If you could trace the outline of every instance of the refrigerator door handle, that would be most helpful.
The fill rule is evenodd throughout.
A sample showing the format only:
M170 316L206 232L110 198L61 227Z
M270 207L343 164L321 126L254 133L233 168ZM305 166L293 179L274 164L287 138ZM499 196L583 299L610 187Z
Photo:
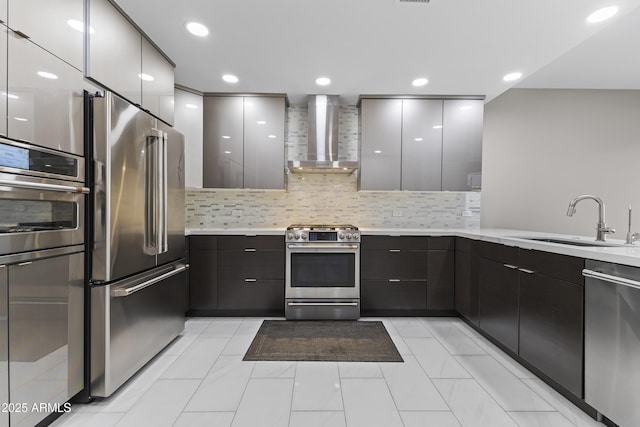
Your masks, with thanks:
M174 269L166 273L160 275L144 282L133 286L117 288L111 290L111 297L126 297L164 280L168 278L178 274L188 269L190 265L186 264L181 264Z
M161 207L162 203L161 196L161 184L163 181L161 163L161 151L160 147L163 133L153 128L151 134L147 137L145 169L146 193L146 200L145 237L145 253L148 255L159 255L162 245L161 224L162 218Z
M166 132L162 132L161 142L162 142L162 191L162 216L161 225L162 241L160 247L159 253L164 253L168 252L168 158L167 160L168 153L167 149L168 141L168 137Z

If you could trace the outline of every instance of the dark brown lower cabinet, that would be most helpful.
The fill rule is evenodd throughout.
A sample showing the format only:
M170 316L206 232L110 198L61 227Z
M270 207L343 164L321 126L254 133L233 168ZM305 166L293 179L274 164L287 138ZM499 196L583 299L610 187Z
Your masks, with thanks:
M479 317L478 272L478 259L479 241L465 238L456 238L455 251L455 308L459 314L473 324L478 326Z
M402 313L409 315L423 315L427 307L427 282L423 280L403 280L393 281L393 279L385 280L361 280L361 310L366 315L398 315Z
M514 353L518 353L519 317L519 271L515 268L507 267L504 263L486 258L480 258L479 271L479 327Z
M454 286L455 258L455 252L451 250L429 250L427 257L427 295L426 306L427 310L438 311L451 311L455 310L455 290Z

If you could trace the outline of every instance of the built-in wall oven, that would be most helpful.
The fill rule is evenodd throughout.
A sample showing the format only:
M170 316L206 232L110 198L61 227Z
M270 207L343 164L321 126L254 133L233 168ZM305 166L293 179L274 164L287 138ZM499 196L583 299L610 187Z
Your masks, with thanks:
M286 319L357 319L360 315L360 234L357 227L350 225L292 225L286 230L285 313Z

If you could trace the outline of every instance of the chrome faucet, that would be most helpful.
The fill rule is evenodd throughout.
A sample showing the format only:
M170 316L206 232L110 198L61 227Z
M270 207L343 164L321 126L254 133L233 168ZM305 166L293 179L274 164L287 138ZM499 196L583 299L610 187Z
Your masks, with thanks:
M605 241L606 235L610 233L615 233L615 229L606 225L605 218L605 206L603 201L598 197L591 195L581 195L571 200L567 213L567 216L573 216L576 211L575 205L579 202L586 199L592 199L598 204L599 210L596 241Z

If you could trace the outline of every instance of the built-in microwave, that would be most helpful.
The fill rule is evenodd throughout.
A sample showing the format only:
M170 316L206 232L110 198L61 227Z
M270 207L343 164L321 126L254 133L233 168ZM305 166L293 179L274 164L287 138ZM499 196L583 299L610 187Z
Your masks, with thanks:
M47 149L16 142L0 139L0 255L40 250L84 243L84 213L85 195L89 190L84 185L84 158Z

